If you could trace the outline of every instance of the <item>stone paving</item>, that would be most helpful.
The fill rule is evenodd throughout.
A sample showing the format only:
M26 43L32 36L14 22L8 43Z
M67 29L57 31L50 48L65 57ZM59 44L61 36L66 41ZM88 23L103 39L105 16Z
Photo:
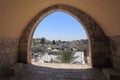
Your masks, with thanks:
M60 63L48 63L36 62L32 62L33 65L44 67L55 68L59 69L57 68L65 69L81 69L92 68L86 64L82 65L78 64L74 64Z
M68 68L70 69L62 68L54 68L48 67L37 65L29 64L28 64L24 65L24 66L19 73L16 74L16 76L5 79L6 80L106 80L106 79L103 75L101 69L95 68L88 68L84 69L86 68L82 69L83 68L79 69L72 69ZM0 80L4 80L2 79L0 79Z

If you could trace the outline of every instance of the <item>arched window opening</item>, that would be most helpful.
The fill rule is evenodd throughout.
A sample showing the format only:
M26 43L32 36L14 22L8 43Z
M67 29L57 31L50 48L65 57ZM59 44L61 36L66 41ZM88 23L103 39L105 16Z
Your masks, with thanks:
M110 62L110 55L109 57L110 52L110 48L109 41L103 30L101 29L100 25L95 22L92 18L92 17L87 14L84 12L74 7L66 5L60 4L56 5L54 5L42 10L35 16L32 19L28 24L22 33L20 39L19 38L18 53L18 61L20 62L27 63L31 63L31 46L32 36L35 30L38 25L45 17L51 13L60 10L58 11L62 11L70 14L80 22L81 22L81 23L85 29L87 33L89 40L88 38L89 44L89 57L90 55L88 62L89 60L90 66L93 67L107 67L111 65Z
M55 12L50 14L41 21L37 27L33 35L31 49L32 56L31 61L31 63L38 63L36 64L45 63L67 63L72 64L89 65L90 63L90 54L89 49L90 49L89 45L89 41L86 33L85 30L81 24L75 18L70 15L63 12L57 11Z

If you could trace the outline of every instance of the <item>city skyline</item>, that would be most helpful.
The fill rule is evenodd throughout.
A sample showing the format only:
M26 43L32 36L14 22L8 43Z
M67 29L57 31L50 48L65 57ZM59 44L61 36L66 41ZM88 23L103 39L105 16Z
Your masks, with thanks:
M33 38L41 38L43 37L49 40L55 40L70 41L83 39L87 39L87 36L85 30L82 26L75 18L70 15L63 12L56 11L58 12L55 12L49 15L42 20L39 24L34 33Z

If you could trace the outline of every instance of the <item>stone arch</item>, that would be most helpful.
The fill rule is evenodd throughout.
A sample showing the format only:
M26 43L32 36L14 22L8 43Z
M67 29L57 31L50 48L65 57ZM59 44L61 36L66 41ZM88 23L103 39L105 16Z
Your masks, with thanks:
M30 63L31 61L30 46L31 46L32 34L33 36L34 31L39 23L49 14L56 11L62 11L71 15L75 18L80 22L81 22L85 29L88 35L90 44L91 61L91 65L94 66L101 67L105 66L109 66L110 64L110 49L109 42L106 36L100 27L89 15L78 9L73 7L61 4L57 4L59 5L54 5L47 8L39 12L29 23L26 27L24 31L22 32L19 42L18 54L19 53L18 57L19 57L18 61L25 63Z

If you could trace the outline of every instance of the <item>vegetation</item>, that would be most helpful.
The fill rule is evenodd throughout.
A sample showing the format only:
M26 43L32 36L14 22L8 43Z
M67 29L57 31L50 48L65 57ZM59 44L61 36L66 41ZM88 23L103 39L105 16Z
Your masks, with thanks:
M55 40L52 41L53 45L57 44L56 43Z
M74 62L74 61L78 56L75 57L74 54L70 49L66 49L66 50L60 52L55 55L57 55L59 56L55 59L57 59L62 63L70 63Z
M45 44L45 38L41 38L41 44Z
M37 41L33 39L32 41L32 45L35 46L39 44Z

